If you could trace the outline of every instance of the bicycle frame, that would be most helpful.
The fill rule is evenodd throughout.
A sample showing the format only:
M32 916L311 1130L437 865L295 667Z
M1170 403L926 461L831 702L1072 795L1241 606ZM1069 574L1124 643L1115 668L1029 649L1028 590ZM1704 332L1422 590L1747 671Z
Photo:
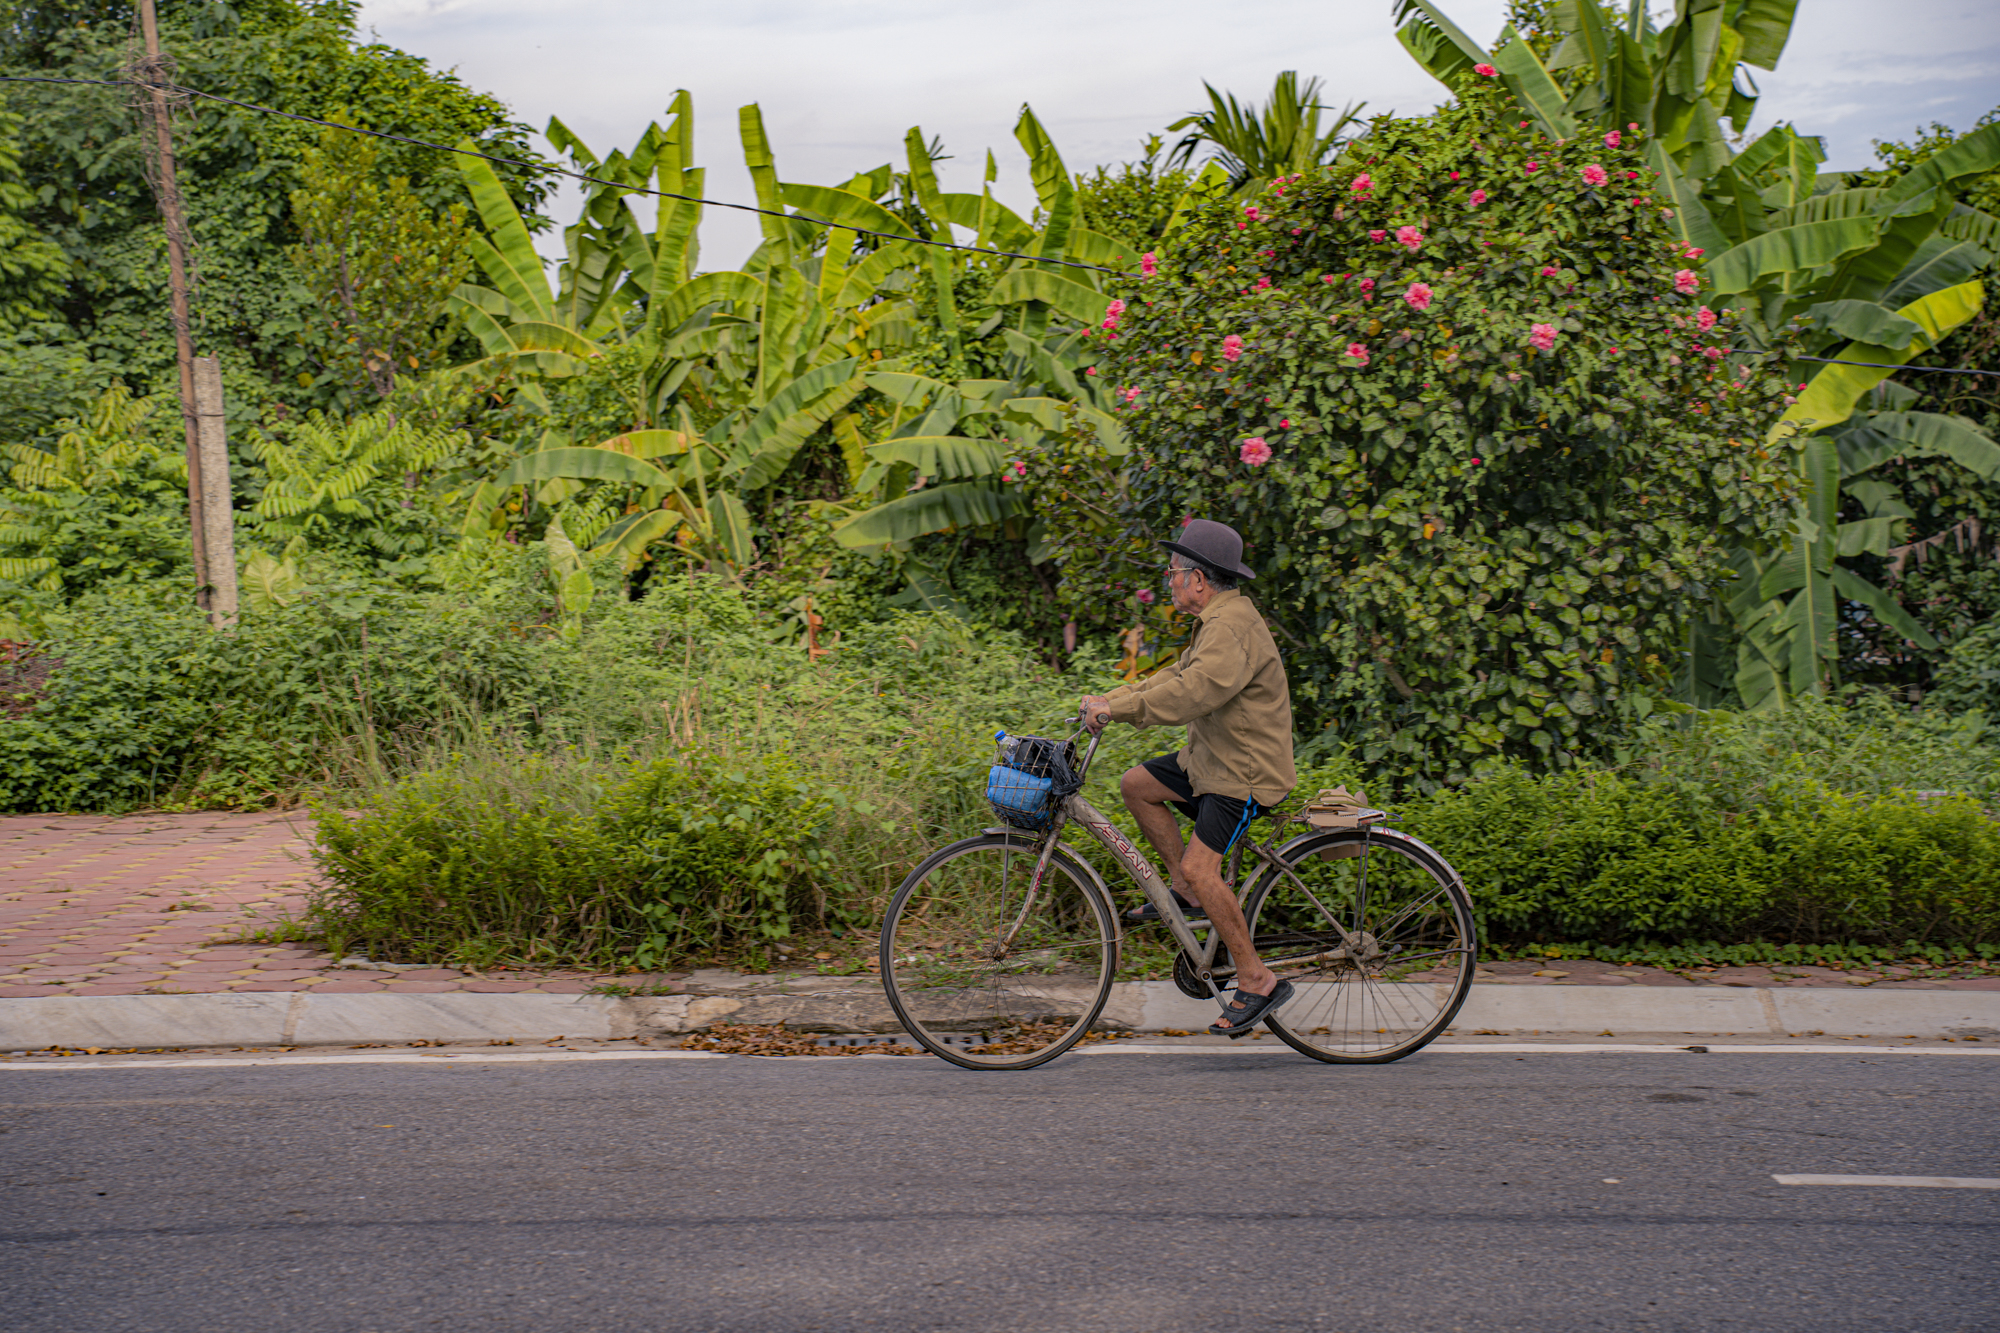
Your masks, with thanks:
M1216 997L1222 990L1214 974L1216 957L1220 947L1220 933L1211 927L1206 942L1198 939L1147 855L1138 850L1080 791L1063 800L1052 826L1037 838L1038 856L1019 912L999 943L1005 949L1030 913L1065 825L1077 822L1089 836L1113 855L1137 884L1190 960L1197 976ZM1312 895L1269 846L1250 843L1249 851ZM1355 937L1321 904L1328 920L1340 934L1346 950L1359 947ZM1080 777L1087 777L1101 737L1094 735L1082 761ZM1241 908L1249 887L1249 877L1235 873L1237 900ZM1239 870L1243 846L1231 853L1230 872ZM1364 846L1363 866L1364 886L1366 861ZM1121 927L1118 941L1122 946L1124 935Z

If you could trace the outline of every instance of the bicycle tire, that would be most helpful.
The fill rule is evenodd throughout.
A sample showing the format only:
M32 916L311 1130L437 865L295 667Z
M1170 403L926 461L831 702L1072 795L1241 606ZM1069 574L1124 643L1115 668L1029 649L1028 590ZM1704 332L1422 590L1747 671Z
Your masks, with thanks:
M1032 905L1024 893L1039 851L1039 840L1024 835L984 834L943 847L915 868L893 896L881 929L880 968L886 996L899 1021L919 1046L952 1063L970 1069L1028 1069L1054 1059L1082 1040L1108 1000L1118 961L1121 934L1108 895L1093 873L1065 847L1057 847Z
M1447 1029L1469 993L1477 957L1477 930L1471 903L1456 872L1434 849L1395 829L1317 831L1294 839L1276 851L1289 876L1261 863L1244 912L1261 959L1300 992L1265 1024L1300 1053L1331 1064L1384 1063L1405 1058ZM1336 914L1351 934L1345 937L1325 922L1325 913ZM1358 958L1343 940L1358 939Z

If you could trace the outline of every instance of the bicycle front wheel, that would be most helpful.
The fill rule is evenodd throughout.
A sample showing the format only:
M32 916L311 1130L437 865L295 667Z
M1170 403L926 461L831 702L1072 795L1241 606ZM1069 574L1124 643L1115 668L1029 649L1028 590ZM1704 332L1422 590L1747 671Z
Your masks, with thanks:
M975 1069L1026 1069L1056 1058L1083 1037L1107 1001L1117 964L1119 934L1111 906L1092 876L1065 848L1058 847L1039 885L1030 885L1038 854L1034 839L993 833L944 847L920 864L894 895L884 921L879 965L888 999L904 1027L919 1044L944 1060Z
M1293 982L1299 993L1266 1023L1280 1038L1302 1053L1330 1063L1378 1063L1396 1060L1419 1049L1446 1029L1469 993L1477 956L1476 926L1469 900L1447 862L1427 845L1395 830L1373 829L1306 834L1278 850L1285 869L1262 864L1244 911L1260 957L1278 975Z

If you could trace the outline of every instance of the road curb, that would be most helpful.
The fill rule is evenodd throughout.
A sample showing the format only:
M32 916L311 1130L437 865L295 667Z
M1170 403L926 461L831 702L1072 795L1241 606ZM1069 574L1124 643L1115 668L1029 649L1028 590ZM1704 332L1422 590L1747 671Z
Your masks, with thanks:
M309 992L198 995L58 996L0 999L0 1051L51 1047L86 1048L351 1045L371 1042L658 1038L724 1023L785 1023L797 1031L894 1032L899 1026L880 991L856 989L827 993L625 997L521 993L355 994L314 995ZM1784 1036L1811 1035L2000 1039L2000 992L1721 987L1681 988L1475 985L1453 1030L1501 1034ZM1117 984L1103 1017L1110 1027L1141 1032L1201 1028L1213 1019L1213 1005L1185 997L1168 981Z

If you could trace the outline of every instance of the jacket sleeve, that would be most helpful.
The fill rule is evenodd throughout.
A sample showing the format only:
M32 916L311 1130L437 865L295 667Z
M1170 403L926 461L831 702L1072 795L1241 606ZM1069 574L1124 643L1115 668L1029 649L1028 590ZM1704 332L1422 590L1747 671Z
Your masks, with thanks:
M1181 725L1215 711L1248 686L1253 674L1251 658L1238 633L1203 633L1191 654L1183 659L1171 673L1162 672L1143 683L1147 688L1121 687L1107 696L1112 720L1137 726Z

